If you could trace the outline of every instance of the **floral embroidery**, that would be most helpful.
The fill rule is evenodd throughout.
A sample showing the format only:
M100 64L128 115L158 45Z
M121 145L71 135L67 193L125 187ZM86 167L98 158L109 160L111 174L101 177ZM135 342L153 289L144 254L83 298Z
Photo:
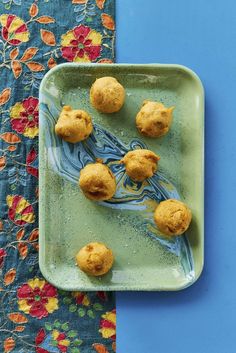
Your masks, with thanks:
M27 137L33 138L38 135L38 118L39 114L38 107L38 98L30 97L26 99L25 98L22 102L18 102L11 108L10 113L12 129L23 135Z
M24 284L18 289L17 293L19 309L20 310L36 318L41 319L48 316L48 314L53 312L58 309L57 290L51 285L44 280L36 278L28 281L27 284Z
M28 154L26 158L26 168L27 172L37 178L38 178L38 168L37 153L35 149L33 147Z
M45 329L43 328L40 329L35 339L36 349L36 353L48 353L55 352L60 353L60 352L64 353L68 352L69 353L78 353L80 352L77 347L81 345L83 341L78 338L77 330L70 330L69 323L62 323L57 319L52 325L48 323L45 324Z
M30 87L34 88L39 89L40 83L43 77L44 76L42 72L28 72L23 75L23 77L22 82L25 88L25 90L28 90L32 88Z
M2 62L0 64L0 68L11 69L13 73L15 78L20 78L23 68L23 67L27 67L31 72L35 72L44 71L45 69L44 65L34 61L31 61L35 55L38 51L38 47L30 47L26 49L20 59L19 57L20 51L17 46L28 41L30 37L30 32L28 26L31 22L36 22L40 24L47 24L55 22L54 18L48 16L44 16L36 17L39 10L37 5L34 2L29 9L30 20L26 22L21 18L14 15L8 14L4 14L0 16L0 24L2 27L1 35L3 40L2 41L0 37L0 58ZM11 6L12 2L8 5Z
M21 0L2 0L2 1L5 5L5 9L10 9L12 5L21 5Z
M80 23L83 21L88 23L92 21L92 19L96 14L94 0L73 0L73 4L77 4L78 5L74 7L74 12L77 14L76 19L77 22Z
M54 347L58 348L59 352L67 352L68 347L70 344L70 342L67 338L66 340L66 335L64 332L62 333L57 330L53 330L50 334L46 336L46 334L45 330L41 329L38 334L35 341L38 346L36 348L36 352L39 353L50 353L50 351L49 351L41 346L41 347L38 345L43 343L45 339L51 340L50 341L50 345Z
M116 311L115 309L110 312L108 312L102 315L102 319L100 321L100 329L99 331L102 335L102 337L107 338L115 339L116 337Z
M99 299L103 301L107 301L108 299L107 293L104 291L98 291L96 294Z
M32 205L23 197L18 195L8 195L7 198L7 204L9 208L8 215L10 220L16 224L16 225L21 226L25 225L28 223L33 223L35 220L35 216L34 214Z
M93 30L89 27L83 25L79 25L72 30L67 32L66 34L62 35L62 39L61 43L62 47L61 52L62 50L62 57L69 61L74 62L89 62L94 61L100 56L101 48L102 36L98 31Z
M85 292L72 292L72 296L75 298L76 302L76 303L80 305L81 304L85 306L89 306L90 305L90 301L88 297Z
M3 267L5 258L7 254L5 250L6 249L0 248L0 269Z
M110 0L69 0L65 8L63 0L54 1L50 0L0 0L0 78L0 159L0 175L2 186L0 197L1 210L0 229L0 352L5 352L68 353L81 353L97 351L113 353L115 341L111 338L106 340L102 336L103 324L99 327L100 320L107 320L103 316L115 306L112 294L103 292L94 293L86 292L69 293L58 290L41 277L38 266L38 196L40 191L38 187L38 156L39 108L38 93L40 82L47 71L56 65L65 62L87 62L110 63L114 60L114 2ZM88 330L95 341L88 340L82 341L78 335L85 336ZM63 7L63 15L57 10Z
M92 346L94 350L98 353L110 353L104 344L98 343L94 343ZM116 343L114 340L112 343L112 351L115 352L116 352Z
M18 45L22 43L23 42L27 42L29 39L30 34L26 24L25 23L22 19L14 15L10 15L4 14L0 16L0 22L2 26L2 36L5 41L12 45Z
M63 301L63 302L68 305L69 305L69 311L77 313L79 317L86 317L86 316L91 319L93 319L96 317L96 313L103 310L103 303L100 303L108 300L107 299L107 294L104 292L94 292L96 293L84 292L77 291L71 293L71 297L64 296Z

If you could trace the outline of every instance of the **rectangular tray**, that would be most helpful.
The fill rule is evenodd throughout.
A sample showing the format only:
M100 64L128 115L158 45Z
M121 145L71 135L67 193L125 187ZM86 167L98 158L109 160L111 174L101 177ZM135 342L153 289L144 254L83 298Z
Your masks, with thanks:
M57 287L66 290L177 290L182 289L194 283L200 275L203 267L204 247L204 92L201 82L194 72L184 66L155 64L145 65L117 64L62 64L49 71L43 79L40 89L40 134L39 138L40 174L40 202L39 211L40 245L39 262L42 273L46 279ZM146 144L147 148L161 156L158 173L154 180L153 194L166 198L178 196L189 205L193 214L193 220L186 235L169 240L158 233L153 222L153 212L157 203L153 200L143 199L131 200L131 204L124 202L99 204L86 199L77 185L81 160L91 159L92 153L97 157L91 138L87 141L74 145L64 142L55 135L54 126L63 105L68 105L86 110L92 117L95 128L94 134L101 149L111 149L111 158L119 159L119 155L139 144ZM138 133L135 126L135 117L145 99L160 101L167 106L175 106L171 131L165 136L158 139L145 138ZM95 79L103 76L114 76L126 88L126 100L124 106L118 113L109 115L98 113L89 103L89 90ZM113 250L115 257L114 266L108 274L99 278L90 277L81 272L75 264L75 254L82 246L92 241L102 241Z

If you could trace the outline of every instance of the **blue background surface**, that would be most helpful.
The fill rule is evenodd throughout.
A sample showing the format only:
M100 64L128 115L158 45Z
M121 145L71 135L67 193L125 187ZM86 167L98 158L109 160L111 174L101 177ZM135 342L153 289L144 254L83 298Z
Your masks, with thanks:
M197 0L161 0L117 0L117 62L138 63L176 63L188 66L200 76L206 91L206 115L205 204L205 266L202 276L195 285L181 292L143 293L117 293L118 329L117 353L236 353L236 280L235 276L236 262L236 237L234 224L236 217L236 177L236 153L235 142L236 120L235 108L236 58L236 2L232 0Z

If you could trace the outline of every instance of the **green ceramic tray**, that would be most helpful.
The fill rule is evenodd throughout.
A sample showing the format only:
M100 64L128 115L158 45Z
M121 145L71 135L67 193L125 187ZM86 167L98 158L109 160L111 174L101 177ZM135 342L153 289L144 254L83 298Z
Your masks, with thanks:
M185 288L196 281L203 269L204 241L204 95L202 84L195 73L185 67L177 65L131 65L125 64L93 65L62 64L49 71L43 80L40 89L40 211L39 215L40 231L40 252L39 256L40 268L46 279L57 287L67 290L176 290ZM87 163L92 161L98 156L114 170L118 184L117 194L111 201L100 203L91 202L84 197L77 185L80 169ZM159 234L153 222L153 212L158 201L171 197L179 197L191 207L193 214L193 220L189 230L184 236L168 239ZM151 139L140 136L135 127L135 117L144 99L158 100L169 106L175 106L173 124L170 133L159 139ZM63 105L68 105L88 111L93 118L94 134L84 142L74 145L65 142L54 135L54 126ZM99 114L89 103L89 90L95 79L104 76L115 76L126 88L126 102L120 112L112 115ZM82 273L75 265L75 254L82 246L91 241L105 242L114 252L115 262L111 271L103 277L93 278ZM117 162L129 149L148 147L161 156L158 173L145 183L135 184L130 181Z

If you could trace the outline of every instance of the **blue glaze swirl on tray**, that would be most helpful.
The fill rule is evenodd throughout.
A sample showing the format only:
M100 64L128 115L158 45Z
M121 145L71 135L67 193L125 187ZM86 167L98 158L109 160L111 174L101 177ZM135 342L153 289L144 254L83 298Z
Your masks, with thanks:
M158 203L166 199L173 198L180 199L179 194L174 185L160 172L156 172L153 177L143 182L135 182L130 179L125 172L124 166L119 162L128 151L139 148L148 148L145 144L138 139L132 140L128 146L123 143L114 135L97 124L93 123L94 130L88 139L80 143L74 144L68 143L62 140L54 132L54 127L59 115L61 107L56 107L51 104L49 108L46 104L41 103L41 112L43 116L41 120L41 127L44 126L45 136L45 144L48 150L49 162L52 169L62 177L73 183L78 183L80 171L86 164L95 162L97 158L102 159L105 164L109 166L116 178L117 188L116 193L113 198L107 201L98 202L99 205L116 209L133 211L138 215L143 234L162 244L170 252L181 258L181 263L185 274L191 278L194 278L194 267L192 253L186 235L170 238L161 236L155 226L153 218L153 210L150 209L150 201Z

